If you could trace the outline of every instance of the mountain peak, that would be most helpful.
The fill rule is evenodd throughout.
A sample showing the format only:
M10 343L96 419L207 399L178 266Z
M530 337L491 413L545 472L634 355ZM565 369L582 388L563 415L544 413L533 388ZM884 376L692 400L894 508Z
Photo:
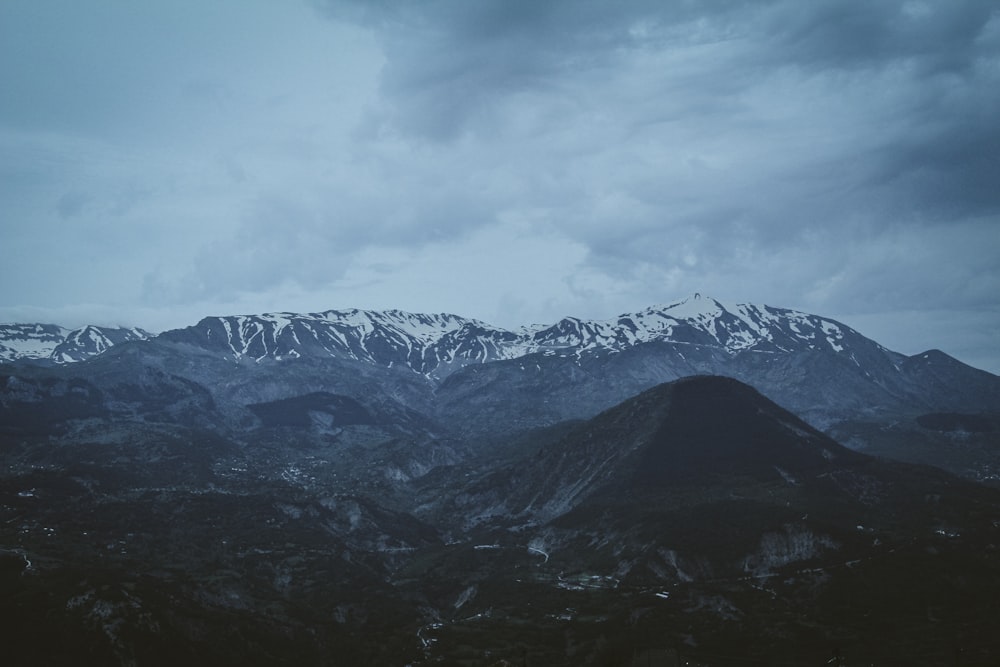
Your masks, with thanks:
M669 311L672 315L684 317L688 317L709 314L716 314L727 309L720 301L710 296L704 295L696 292L692 295L679 301L672 303L661 308L665 311Z
M650 391L669 395L669 405L658 427L649 439L646 451L635 473L636 483L658 484L664 481L691 481L709 473L717 474L721 471L767 479L777 477L777 468L794 473L821 468L834 459L854 456L850 452L770 400L748 385L731 378L715 376L693 376Z
M527 510L547 519L565 513L590 497L613 497L638 491L647 492L739 479L787 483L796 478L811 478L833 466L848 464L864 457L848 450L747 385L733 378L714 376L694 376L658 385L605 411L574 429L548 450L523 473L533 494L519 498Z

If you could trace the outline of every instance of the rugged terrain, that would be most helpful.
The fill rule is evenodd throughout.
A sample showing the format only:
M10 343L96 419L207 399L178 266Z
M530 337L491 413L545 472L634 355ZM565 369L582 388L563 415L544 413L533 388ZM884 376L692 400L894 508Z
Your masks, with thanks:
M56 324L0 324L0 361L29 360L38 363L70 363L84 360L101 353L114 345L132 340L143 340L152 336L149 332L136 328L112 328L89 325L78 329L70 330Z
M505 664L749 664L821 664L839 653L845 664L997 664L994 602L1000 589L1000 491L988 485L996 478L1000 379L934 351L905 358L826 318L761 306L726 306L710 298L696 298L603 322L564 321L510 332L455 316L362 311L209 318L190 328L108 345L97 353L73 352L63 329L60 355L34 355L0 367L0 605L13 664ZM57 336L23 324L16 335ZM937 469L887 459L938 463Z
M450 436L482 438L589 417L657 384L700 373L738 378L852 448L907 461L935 464L972 479L996 483L1000 476L1000 379L933 350L908 357L887 349L845 325L828 318L770 306L725 303L699 294L677 302L599 322L567 318L551 325L532 325L511 332L455 315L431 315L389 311L337 310L306 314L286 313L205 318L194 326L153 336L141 330L86 328L71 333L55 325L6 325L0 328L0 350L16 363L7 374L54 383L77 382L108 395L128 391L135 378L193 383L211 397L214 417L235 424L256 422L247 405L323 392L345 395L378 410L402 411ZM931 413L957 415L951 422L920 422ZM986 424L970 431L960 426L967 415ZM102 354L116 343L115 355Z

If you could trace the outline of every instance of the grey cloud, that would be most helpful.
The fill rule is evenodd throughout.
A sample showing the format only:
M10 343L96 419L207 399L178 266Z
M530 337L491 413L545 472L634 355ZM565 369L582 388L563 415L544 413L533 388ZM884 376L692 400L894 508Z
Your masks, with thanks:
M956 225L938 228L916 238L899 229L858 244L837 269L838 279L826 299L840 309L868 313L891 310L916 304L929 308L944 309L960 307L971 309L995 309L1000 288L1000 258L995 250L1000 247L1000 224L984 224L980 221L967 221Z
M61 217L65 219L79 215L84 208L91 200L90 196L80 192L69 192L62 195L58 200L56 205L56 209Z
M750 69L788 65L820 70L832 67L881 67L893 62L914 60L924 74L940 71L965 71L974 64L983 46L979 39L996 12L989 0L958 2L878 2L831 0L807 3L783 1L761 2L506 2L496 0L485 2L369 3L323 2L328 14L359 20L382 34L388 60L383 76L384 91L408 107L394 119L398 122L438 122L423 128L432 136L449 138L442 117L450 121L451 128L461 127L468 117L488 107L488 101L523 90L547 89L558 76L594 68L615 76L612 66L637 53L694 45L743 41L752 48L715 75L724 78L739 76ZM657 72L648 72L654 86Z
M944 110L924 127L916 124L911 135L884 149L881 159L882 183L894 189L897 195L904 200L901 204L913 209L917 215L939 215L949 218L1000 212L1000 190L997 186L997 176L1000 172L1000 127L994 114L1000 110L1000 72L993 76L964 84L955 94L966 98L960 108Z
M50 294L68 304L109 289L118 302L167 304L192 313L196 301L217 310L294 307L280 301L291 295L315 309L359 295L396 306L442 300L429 308L494 312L489 296L504 293L503 305L542 321L568 314L601 317L694 291L831 313L875 314L924 307L997 312L1000 211L1000 15L992 3L973 0L797 0L725 1L491 0L240 2L81 6L68 0L0 4L0 185L5 213L3 246L14 249L1 280L8 301ZM80 248L103 253L100 269L75 267L73 286L60 286ZM43 267L54 283L14 287L31 264ZM460 290L449 272L464 272Z
M705 272L750 277L766 292L788 293L789 276L820 305L865 301L861 309L884 308L905 300L941 304L957 291L978 304L990 289L971 289L977 275L997 275L989 233L1000 199L994 180L1000 171L1000 68L1000 16L991 2L775 2L648 3L554 2L546 3L486 2L382 3L353 16L380 34L388 57L382 75L383 104L376 122L412 138L455 144L467 136L488 155L501 155L546 187L522 186L517 206L545 211L546 224L589 247L588 265L611 276L647 276L651 280L710 280ZM536 111L534 134L518 134L515 119L527 106ZM939 244L950 233L977 242ZM498 147L508 139L525 155L513 155ZM326 8L343 16L350 3L329 3ZM892 251L907 248L921 260ZM956 226L951 232L933 230L942 225ZM560 160L564 146L572 157Z
M473 127L480 114L492 117L496 104L523 92L559 93L563 85L559 78L593 72L605 76L614 76L614 67L632 51L656 43L664 26L696 20L705 8L717 8L728 13L731 2L709 2L695 11L688 2L664 10L663 3L649 2L614 3L596 2L505 2L494 0L487 2L374 3L328 2L323 6L331 16L352 18L374 27L381 37L388 60L382 76L382 88L387 98L384 118L399 128L433 140L452 140ZM493 124L487 122L477 129L489 133Z
M832 0L806 3L785 1L773 9L763 25L777 42L780 56L813 67L860 67L883 66L886 62L915 59L924 73L965 70L974 63L977 49L976 41L996 12L996 5L988 0L958 0L951 2L900 0L893 2L876 2Z
M421 166L405 161L400 166L375 165L373 172L365 171L355 180L331 184L322 195L267 194L247 203L238 225L231 235L208 244L198 252L190 272L179 279L178 295L190 292L218 298L231 297L241 291L265 290L271 283L291 283L309 289L322 289L342 278L358 254L371 247L415 249L445 239L454 242L494 219L498 201L480 191L468 191L469 180L451 181L431 167L422 177L399 172L399 168L417 173Z
M623 142L652 124L678 122L686 124L683 148L698 150L705 137L718 132L760 133L764 142L768 138L758 116L771 110L745 108L740 97L767 88L774 75L790 67L801 85L777 94L805 95L817 77L828 79L825 92L833 104L864 106L858 121L881 127L844 128L837 141L845 146L775 146L774 151L798 151L784 157L794 178L824 168L833 176L817 174L816 191L849 191L855 198L825 209L835 212L854 205L872 208L891 203L922 209L959 201L993 207L996 195L987 176L996 163L997 124L991 121L999 102L996 69L975 63L998 56L996 45L983 37L996 17L987 2L879 3L837 1L820 3L525 3L489 2L383 3L367 10L365 20L383 33L388 60L383 73L382 123L433 140L452 140L471 129L485 142L503 138L505 116L528 104L564 100L546 130L563 123L583 128L594 111L616 115L608 142ZM824 125L836 126L837 107L807 110L820 134ZM679 62L656 58L702 42L712 46ZM836 171L862 176L858 164L889 192L881 195L868 182L854 184ZM772 156L760 156L760 166L774 177L786 177ZM633 73L642 89L634 91L614 80ZM588 85L603 91L603 99L586 99ZM797 101L777 97L769 103L775 109ZM788 127L770 127L772 134L787 133ZM938 188L926 188L925 179L935 179ZM619 94L631 96L620 102L607 97Z

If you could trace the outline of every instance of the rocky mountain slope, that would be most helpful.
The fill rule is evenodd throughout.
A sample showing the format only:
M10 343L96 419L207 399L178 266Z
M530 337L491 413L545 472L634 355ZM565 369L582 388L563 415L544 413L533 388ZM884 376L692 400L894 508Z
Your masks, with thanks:
M148 365L138 377L129 356L156 347L127 344L73 368L91 368L90 379L56 379L66 368L13 376L19 402L0 415L0 615L9 631L6 655L16 664L469 664L631 665L635 660L674 659L705 665L824 663L837 651L862 664L943 663L961 649L963 664L988 664L997 654L994 603L1000 588L1000 492L935 470L878 460L842 447L748 386L728 378L695 377L652 388L593 417L476 444L434 432L442 425L422 421L395 405L324 391L250 402L243 424L216 404L215 393ZM26 414L32 404L56 401L49 414ZM218 359L237 377L246 369ZM175 358L158 361L183 371Z
M491 512L518 520L550 520L594 497L631 497L665 487L706 487L735 475L753 482L798 484L797 479L812 479L866 458L847 449L743 384L733 379L709 376L695 376L652 388L574 427L562 437L540 448L528 469L490 472L492 477L512 477L490 502ZM477 511L464 511L463 516L477 515ZM474 495L464 497L474 507Z
M194 326L114 346L80 364L63 363L49 370L34 368L25 359L5 372L19 381L90 387L109 403L113 415L136 410L240 430L260 423L251 405L321 393L346 397L383 414L413 435L483 440L590 416L657 384L697 374L729 376L749 384L825 432L856 449L945 466L978 479L1000 479L1000 428L965 435L922 427L917 419L926 414L978 415L992 424L1000 413L1000 379L934 350L908 357L889 350L840 323L821 317L768 306L730 305L697 294L680 302L600 322L574 319L508 331L457 316L355 310L205 318ZM90 327L72 335L38 326L7 328L8 339L35 336L36 356L63 361L89 356L80 341L93 341L92 351L114 339ZM35 414L47 394L36 393L31 407L15 392L0 396L0 411L14 400L21 414ZM165 386L174 387L175 405L162 414ZM207 399L182 400L181 384ZM52 350L38 348L44 338Z
M935 470L885 462L846 449L743 384L726 378L694 377L659 386L563 431L540 435L506 466L488 466L443 502L438 522L457 517L483 547L480 555L447 553L450 572L463 562L486 581L503 574L510 586L478 584L478 595L433 634L443 643L458 642L478 624L513 633L523 615L517 604L539 605L544 584L564 592L546 608L552 616L576 619L582 635L585 618L617 619L629 631L607 645L608 664L625 664L643 651L670 648L687 658L717 664L822 662L841 646L853 661L890 664L951 659L953 650L929 638L963 628L964 660L984 665L998 648L988 636L989 602L975 587L1000 585L995 568L997 491L969 484ZM505 565L503 555L522 548L534 561ZM712 626L717 641L710 650L699 634ZM971 568L961 577L950 576L951 567ZM925 616L927 599L941 615ZM951 595L971 595L968 608ZM983 548L980 559L965 550ZM474 617L490 609L492 617Z
M0 324L0 361L29 360L38 362L63 363L77 362L98 355L114 345L127 341L148 339L152 334L137 328L112 328L89 325L72 331L54 324Z
M362 361L383 366L403 366L437 381L468 365L540 355L577 358L618 353L654 341L686 346L698 357L698 349L709 348L731 357L745 353L778 355L813 351L833 354L870 371L872 366L896 367L905 357L890 352L842 324L826 318L781 308L743 304L729 305L697 294L684 300L603 321L589 321L568 317L552 325L534 325L510 331L454 315L427 315L394 311L336 310L308 314L280 313L249 316L209 317L188 328L169 331L159 335L162 340L189 344L224 355L234 361L247 358L255 360L326 357Z
M589 321L568 317L552 325L534 325L510 331L459 316L416 314L399 311L334 310L310 314L278 313L248 316L206 317L196 325L159 334L158 340L190 345L216 353L234 361L271 359L330 358L360 361L382 366L403 366L438 381L468 365L535 356L578 358L620 353L648 343L676 344L680 359L687 348L697 360L702 349L710 349L731 358L746 354L785 356L809 351L832 356L881 376L899 368L905 357L889 351L835 320L781 308L744 304L729 305L697 294L687 299L602 321ZM50 358L61 363L83 360L121 342L151 337L141 330L88 327L70 333L53 325L5 325L0 331L0 341L7 346L6 360Z

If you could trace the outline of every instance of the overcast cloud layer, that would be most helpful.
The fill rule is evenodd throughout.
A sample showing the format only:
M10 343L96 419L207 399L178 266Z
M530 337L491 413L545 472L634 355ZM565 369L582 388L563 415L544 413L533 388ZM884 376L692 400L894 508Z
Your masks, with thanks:
M124 0L5 0L0 9L0 320L139 325L154 330L190 325L205 315L357 307L457 313L509 327L573 315L600 319L700 292L726 301L764 303L832 316L904 354L936 347L994 373L1000 369L1000 14L994 0L605 2L492 0L411 2Z

